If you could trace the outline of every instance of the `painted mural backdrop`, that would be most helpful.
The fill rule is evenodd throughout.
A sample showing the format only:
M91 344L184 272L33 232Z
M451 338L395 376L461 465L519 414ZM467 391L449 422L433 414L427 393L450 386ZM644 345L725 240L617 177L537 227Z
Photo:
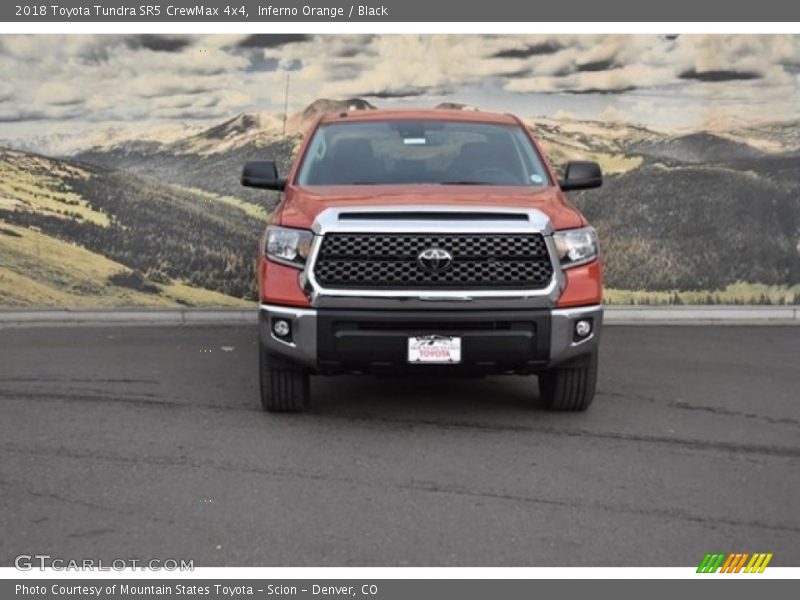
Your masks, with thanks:
M571 158L599 160L608 176L604 188L571 197L598 228L605 253L609 301L651 303L800 303L800 36L309 36L305 35L181 36L0 36L0 306L188 306L249 304L254 298L254 251L265 220L277 197L238 186L239 169L245 160L275 158L285 170L309 123L322 112L407 107L442 107L512 112L522 117L544 144L556 166Z

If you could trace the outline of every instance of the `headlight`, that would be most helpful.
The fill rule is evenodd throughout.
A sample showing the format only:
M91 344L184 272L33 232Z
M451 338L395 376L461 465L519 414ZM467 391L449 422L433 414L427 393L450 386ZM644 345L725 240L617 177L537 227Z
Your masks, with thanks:
M266 233L265 244L265 252L267 257L273 261L301 268L305 263L309 255L313 235L311 231L274 226L269 226Z
M598 255L598 244L596 230L592 227L584 227L586 228L558 231L554 233L554 239L556 251L561 263L562 268L570 268L587 263L595 259Z

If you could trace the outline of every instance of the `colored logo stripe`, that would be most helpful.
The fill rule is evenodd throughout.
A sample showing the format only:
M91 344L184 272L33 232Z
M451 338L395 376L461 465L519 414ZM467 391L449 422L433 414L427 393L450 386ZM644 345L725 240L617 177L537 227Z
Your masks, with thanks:
M728 554L722 553L707 553L704 557L697 569L696 573L714 573L718 571L721 573L738 573L743 571L745 573L763 573L773 556L772 553L732 553ZM747 561L747 567L744 566Z
M744 571L746 573L763 573L773 556L773 553L757 553L759 554L754 554Z
M726 557L726 555L721 553L716 553L712 554L706 554L703 560L697 570L698 573L712 573L717 571Z
M735 568L735 573L739 573L748 557L749 557L749 553L746 553L742 554L741 559L738 564Z
M731 572L731 565L737 563L739 555L735 554L729 554L727 558L722 566L721 571L723 573L727 572Z
M738 573L741 569L749 556L749 553L737 553L733 554L729 554L727 559L723 565L720 573Z

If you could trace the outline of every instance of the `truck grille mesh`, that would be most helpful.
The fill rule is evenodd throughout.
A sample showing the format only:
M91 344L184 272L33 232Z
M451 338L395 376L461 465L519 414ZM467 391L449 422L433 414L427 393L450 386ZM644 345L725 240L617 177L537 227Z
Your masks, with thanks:
M544 238L541 234L368 234L335 233L324 236L314 269L315 276L320 285L330 288L381 289L425 288L430 289L540 289L549 285L553 272ZM452 258L434 269L419 259L420 253L429 249L445 250Z

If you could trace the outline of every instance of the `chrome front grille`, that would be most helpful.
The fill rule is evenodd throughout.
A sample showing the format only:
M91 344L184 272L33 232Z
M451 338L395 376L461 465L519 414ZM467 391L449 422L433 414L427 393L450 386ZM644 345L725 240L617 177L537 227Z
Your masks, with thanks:
M323 237L314 268L314 276L320 285L329 289L372 289L376 290L431 289L451 290L498 289L536 290L546 288L552 280L553 270L544 236L539 233L512 233L494 234L460 233L431 234L425 233L342 233L330 232ZM447 259L426 261L422 256L425 250L442 250Z

